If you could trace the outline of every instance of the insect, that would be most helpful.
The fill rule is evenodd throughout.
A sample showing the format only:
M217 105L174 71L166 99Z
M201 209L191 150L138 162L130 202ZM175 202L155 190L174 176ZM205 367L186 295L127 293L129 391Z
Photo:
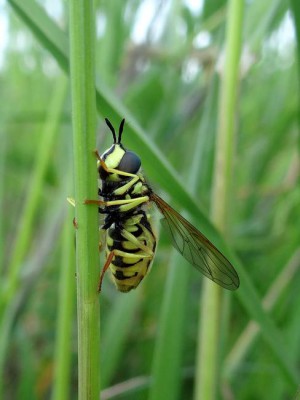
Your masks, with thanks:
M99 206L99 212L106 216L102 228L106 233L106 260L101 274L98 288L100 292L103 278L107 268L111 270L112 276L117 289L122 292L128 292L137 287L149 271L156 249L156 239L148 210L150 203L155 203L157 207L163 216L162 224L170 238L172 244L187 261L207 277L224 288L235 291L239 286L239 278L234 268L221 252L199 231L153 191L145 179L141 170L141 161L138 155L131 151L124 148L121 142L125 119L121 121L117 138L114 128L109 120L105 120L112 134L114 142L101 156L95 151L99 176L102 183L98 193L104 200L86 200L84 204L95 204Z

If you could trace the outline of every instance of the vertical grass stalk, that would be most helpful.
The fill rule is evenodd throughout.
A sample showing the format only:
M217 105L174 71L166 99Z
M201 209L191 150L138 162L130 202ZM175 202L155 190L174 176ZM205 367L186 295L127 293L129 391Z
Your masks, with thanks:
M74 318L75 286L75 261L74 234L72 224L72 220L73 210L69 206L68 215L64 224L63 237L62 260L61 258L59 296L57 329L56 346L55 358L54 363L55 367L52 400L66 400L70 398L71 358L72 350L71 346L72 328Z
M180 398L180 393L182 378L182 356L185 340L185 318L187 310L188 294L190 279L190 266L186 265L187 263L183 258L178 256L178 252L173 250L167 279L160 318L159 331L157 336L152 371L152 380L149 393L149 400L154 400L158 398L169 398L176 399ZM197 191L201 167L203 142L202 132L206 130L206 121L202 120L194 150L193 158L187 185L195 196Z
M164 399L176 399L180 398L181 371L181 363L184 340L183 341L187 301L188 284L190 275L188 267L185 268L182 264L186 263L174 250L170 259L170 264L159 321L159 327L155 345L154 355L152 369L152 382L149 393L149 400Z
M181 367L184 344L186 311L187 313L188 290L190 274L189 268L184 265L188 263L178 255L177 251L173 250L169 262L169 267L160 314L158 330L155 346L151 372L152 379L148 398L149 400L164 399L171 399L175 400L180 398L180 394L182 378L182 371ZM171 2L170 11L168 15L168 22L163 36L165 45L170 49L175 50L178 37L178 33L176 29L176 20L180 17L181 9L181 2L177 0ZM170 81L166 86L170 86ZM193 172L197 175L197 170ZM170 75L169 79L172 79Z
M79 400L99 399L100 381L100 368L99 364L100 350L99 346L100 332L100 320L97 287L99 275L98 238L98 212L97 207L84 205L84 199L97 199L97 174L96 161L92 151L96 148L95 126L96 122L95 91L94 42L95 38L94 9L92 0L71 0L70 5L70 67L72 98L72 110L74 162L75 196L76 205L75 210L77 224L76 235L77 300L78 328L78 358Z
M216 145L216 158L214 172L212 207L211 215L214 222L221 232L226 233L227 218L229 207L232 172L232 164L234 151L235 111L237 90L239 78L239 62L241 49L243 2L239 0L230 0L228 8L228 22L226 30L226 53L224 73L221 79L218 127ZM196 374L195 399L212 400L216 398L217 392L218 361L220 346L220 330L222 295L222 289L209 281L205 279L203 294L201 301L201 316L199 336L199 344Z

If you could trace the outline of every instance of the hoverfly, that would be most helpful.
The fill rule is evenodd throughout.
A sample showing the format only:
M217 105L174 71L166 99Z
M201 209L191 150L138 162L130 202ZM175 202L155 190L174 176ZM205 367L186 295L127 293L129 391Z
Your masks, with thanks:
M154 257L156 246L156 239L149 214L147 214L147 207L150 202L154 202L163 216L162 224L171 240L172 244L187 261L207 277L224 288L235 291L239 286L239 277L231 264L219 250L199 231L153 191L141 172L141 161L138 155L131 151L124 148L121 142L125 118L121 122L117 138L115 130L110 121L105 119L107 125L112 133L114 143L101 156L95 151L98 160L97 164L101 185L98 193L104 200L86 200L84 204L95 204L99 206L99 212L106 216L102 228L106 233L106 260L101 274L98 288L100 292L105 271L110 268L114 282L118 290L122 292L128 292L138 286L149 270Z

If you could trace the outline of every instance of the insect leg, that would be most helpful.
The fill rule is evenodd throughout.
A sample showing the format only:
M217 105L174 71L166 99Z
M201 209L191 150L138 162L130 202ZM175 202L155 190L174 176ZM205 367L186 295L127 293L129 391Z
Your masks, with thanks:
M96 200L86 199L84 202L84 204L88 205L89 204L94 204L99 206L103 206L107 205L107 203L101 200Z
M116 189L112 192L116 195L121 195L125 194L127 190L131 188L135 183L139 181L140 177L136 175L135 177L134 177L127 183L117 189Z
M96 148L93 152L98 161L101 162L101 158L97 149Z
M118 170L113 168L109 168L106 164L104 160L102 160L97 150L95 150L94 153L95 154L97 159L98 159L98 165L100 164L103 169L108 173L114 173L118 175L135 177L138 175L130 173Z
M100 206L107 206L105 207L120 205L120 211L127 211L145 202L149 201L149 197L147 196L144 196L133 199L117 200L110 201L94 200L92 200L88 199L84 201L84 204L94 204Z
M145 203L146 203L149 201L149 197L147 196L144 196L133 199L128 199L127 202L122 205L120 205L119 210L121 212L129 211L129 210L133 209L139 205Z
M111 263L112 260L115 255L115 253L113 249L109 254L101 272L101 274L99 280L97 291L100 293L101 291L102 282L104 277L104 275L108 268Z
M133 259L137 259L137 260L141 258L148 258L152 259L153 257L153 253L151 256L148 251L148 254L143 254L139 253L139 254L130 253L125 251L119 250L114 250L114 255L124 257L128 257ZM129 268L126 269L129 270Z
M105 273L109 267L114 257L114 256L129 257L138 259L143 258L148 258L152 259L153 255L147 254L133 254L118 250L112 250L109 254L101 272L98 285L98 292L101 292L102 283ZM131 270L127 267L127 271ZM149 254L149 249L148 252Z
M124 238L125 238L136 246L142 250L147 254L148 254L153 257L154 253L152 249L145 245L140 241L132 234L126 230L124 228L121 233Z

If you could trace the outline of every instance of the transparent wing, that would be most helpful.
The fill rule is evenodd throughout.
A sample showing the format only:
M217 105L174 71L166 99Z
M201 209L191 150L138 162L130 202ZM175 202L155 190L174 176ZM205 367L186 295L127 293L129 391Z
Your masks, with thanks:
M236 290L239 286L239 278L234 268L231 264L208 239L191 224L155 193L151 193L151 200L153 200L164 217L161 221L172 242L172 244L186 260L207 277L224 288L231 290Z

